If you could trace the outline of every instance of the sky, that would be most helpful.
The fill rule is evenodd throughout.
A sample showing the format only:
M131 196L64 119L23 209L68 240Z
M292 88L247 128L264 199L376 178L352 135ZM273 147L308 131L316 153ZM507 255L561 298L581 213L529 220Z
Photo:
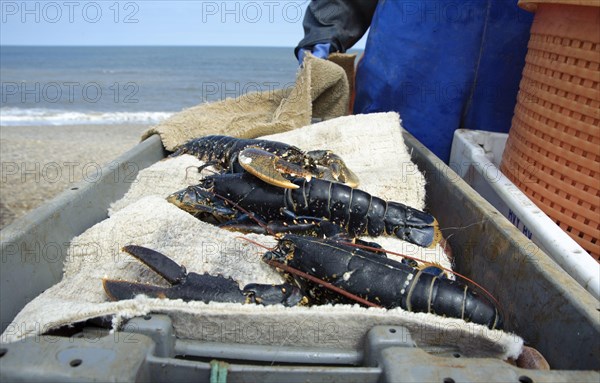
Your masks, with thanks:
M222 46L269 46L294 47L303 36L302 22L309 0L253 1L249 0L229 1L153 1L149 0L123 1L86 1L68 0L44 1L0 0L0 45L199 45ZM353 48L364 49L365 37Z

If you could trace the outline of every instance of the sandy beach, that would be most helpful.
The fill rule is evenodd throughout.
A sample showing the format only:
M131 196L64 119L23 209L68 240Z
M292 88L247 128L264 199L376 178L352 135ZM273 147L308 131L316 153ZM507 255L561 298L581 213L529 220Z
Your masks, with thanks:
M43 204L73 184L87 177L93 177L98 167L108 163L137 144L140 140L141 135L149 126L141 125L72 125L50 126L0 126L1 169L0 174L0 229L31 210Z
M214 102L252 92L287 87L294 83L298 66L291 47L244 47L106 46L2 46L0 73L4 87L0 112L2 119L0 130L0 228L85 178L86 171L93 173L100 166L109 162L139 142L142 132L173 114L203 102Z

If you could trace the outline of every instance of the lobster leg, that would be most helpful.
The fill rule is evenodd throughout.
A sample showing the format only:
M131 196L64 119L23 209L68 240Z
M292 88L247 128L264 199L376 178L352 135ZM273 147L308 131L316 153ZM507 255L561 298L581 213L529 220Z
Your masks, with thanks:
M245 214L239 216L233 220L223 223L219 227L230 230L243 232L270 235L285 233L291 233L309 235L319 234L327 236L333 236L344 232L342 228L327 221L319 218L306 216L298 216L294 213L286 209L280 209L284 219L266 222L255 215ZM328 228L327 231L323 231L324 226Z
M218 226L228 230L243 232L241 233L251 233L267 235L271 235L283 233L291 233L308 235L312 235L315 231L317 226L316 223L311 222L301 223L290 223L280 220L272 221L264 225L260 225L255 222L244 220L237 221L239 220L230 221Z
M292 234L314 236L329 238L334 241L353 243L374 248L381 248L380 245L374 242L365 241L355 237L350 236L343 227L326 219L309 216L299 216L287 209L282 209L281 211L285 219L266 222L255 215L245 214L240 215L236 219L222 223L219 227L229 230L247 233L251 233L267 235L282 234Z
M244 289L240 289L238 283L230 278L205 274L187 273L185 268L159 252L144 247L131 245L123 247L123 251L135 257L165 279L172 286L164 287L141 283L108 279L103 279L103 288L111 300L118 300L131 299L140 294L155 298L181 299L185 301L202 301L206 303L213 301L239 303L276 304L282 304L286 306L292 306L306 303L306 299L298 288L288 284L276 285L249 284Z

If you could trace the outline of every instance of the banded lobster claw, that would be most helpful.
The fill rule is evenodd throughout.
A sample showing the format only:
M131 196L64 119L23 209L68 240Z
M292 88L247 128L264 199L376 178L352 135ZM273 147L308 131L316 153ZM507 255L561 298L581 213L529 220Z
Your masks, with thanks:
M307 157L313 161L322 169L322 173L318 178L340 182L352 188L358 188L360 181L358 177L345 163L340 156L328 150L314 150L306 153Z
M288 161L282 157L265 150L255 147L249 147L242 150L238 155L238 160L243 169L265 182L282 188L295 189L300 187L284 177L283 173L293 177L300 177L310 181L313 176L317 178L340 182L354 188L359 185L359 178L350 170L339 156L330 151L324 150L320 150L310 151L306 153L305 165Z
M187 273L186 269L166 256L154 250L134 245L123 246L123 251L133 256L165 279L172 287L164 287L141 283L108 279L102 279L104 290L111 300L119 300L132 299L137 295L143 294L153 298L181 299L185 301L202 301L206 303L211 301L239 303L252 303L268 305L273 304L282 304L286 306L294 306L305 303L306 299L297 287L288 284L276 285L249 284L240 290L238 283L229 278L191 272Z
M289 180L283 177L282 174L288 174L293 177L300 177L305 178L310 181L312 177L312 173L306 169L301 165L286 161L277 155L261 149L253 147L249 147L241 151L238 155L238 160L241 166L247 171L267 183L284 188L296 189L300 187Z
M354 188L358 186L360 179L350 170L339 156L328 150L316 150L305 152L294 146L281 142L259 139L247 139L218 135L210 135L193 139L178 147L170 157L186 154L192 155L206 163L200 169L213 164L217 169L239 174L243 169L265 182L278 187L289 189L295 189L299 187L286 178L286 174L291 178L300 177L308 180L312 177L343 183Z

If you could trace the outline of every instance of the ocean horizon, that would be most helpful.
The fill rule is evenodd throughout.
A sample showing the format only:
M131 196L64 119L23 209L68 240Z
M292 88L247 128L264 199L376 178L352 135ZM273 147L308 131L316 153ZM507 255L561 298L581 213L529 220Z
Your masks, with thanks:
M294 83L299 66L291 47L171 46L7 46L0 46L0 76L2 80L0 90L0 126L107 124L154 124L183 109L206 102L213 102L249 93L291 87Z

